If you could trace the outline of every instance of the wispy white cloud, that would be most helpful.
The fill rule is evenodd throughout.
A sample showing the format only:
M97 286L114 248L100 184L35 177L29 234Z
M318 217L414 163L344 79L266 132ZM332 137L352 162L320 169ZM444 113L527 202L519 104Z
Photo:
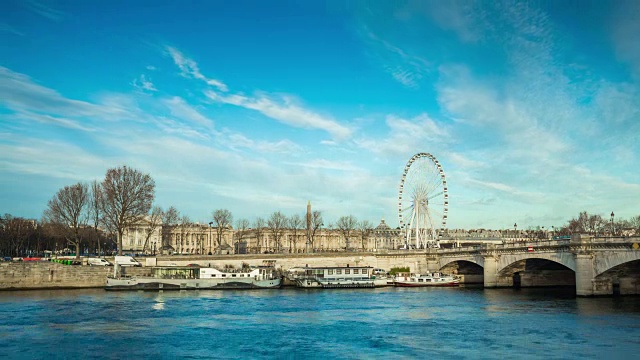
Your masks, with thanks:
M362 37L368 45L373 57L376 61L380 62L382 67L397 81L409 88L418 88L421 80L430 69L430 65L428 61L419 56L411 54L386 40L381 38L368 28L365 25L360 31Z
M96 129L92 127L83 125L78 121L70 119L42 114L38 114L25 112L23 113L17 114L13 117L18 120L22 120L35 121L44 124L51 124L62 127L76 130L87 131L96 131Z
M230 148L235 149L243 148L260 153L277 153L296 154L301 152L302 148L297 144L287 139L285 139L273 142L267 141L257 141L246 137L245 135L225 129L222 134L226 138L224 140Z
M410 156L424 148L428 145L430 148L439 147L451 141L449 132L445 126L438 124L426 114L421 114L411 119L404 119L394 115L388 115L386 118L386 124L389 130L388 134L383 138L370 138L364 137L354 140L356 145L369 151L375 154L389 156Z
M314 159L303 162L289 163L290 164L296 166L308 168L319 169L334 170L347 172L360 171L364 170L348 161L333 161L325 159Z
M255 97L249 97L237 94L223 95L210 91L205 91L205 95L212 100L257 111L270 118L291 126L301 128L322 130L327 132L333 136L335 140L344 140L351 136L352 130L333 119L319 114L304 108L294 103L291 97L283 97L280 103L264 95L259 95Z
M172 58L176 65L180 68L182 76L189 78L193 78L204 81L208 85L216 87L219 91L228 91L227 86L222 82L218 80L205 77L201 72L199 68L197 63L193 60L184 56L180 51L172 47L167 47L166 49Z
M42 16L54 21L60 21L67 15L63 12L55 9L47 5L42 1L34 0L26 0L24 3L25 6L32 11Z
M213 121L203 115L197 110L185 102L185 100L177 96L167 99L163 100L164 104L168 107L172 115L177 118L184 120L209 128L213 128Z
M0 22L0 33L4 32L9 33L15 35L22 36L26 35L21 31L20 31L14 27L6 23L2 22Z
M99 116L105 119L130 119L131 115L127 107L117 106L110 106L108 103L99 105L89 102L71 99L64 97L57 92L51 89L38 84L27 76L13 71L7 68L0 66L0 104L10 109L17 111L29 111L33 113L45 113L67 117L92 117ZM115 99L104 98L105 102L111 101Z
M146 78L146 77L143 73L139 78L135 79L134 79L133 83L132 83L135 88L142 90L153 91L157 91L157 90L151 80Z

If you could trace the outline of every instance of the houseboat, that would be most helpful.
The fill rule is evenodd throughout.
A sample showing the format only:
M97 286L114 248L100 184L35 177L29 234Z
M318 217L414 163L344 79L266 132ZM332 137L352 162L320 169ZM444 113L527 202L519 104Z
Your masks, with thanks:
M116 268L114 275L107 277L105 290L195 290L218 289L255 289L280 288L283 279L272 265L265 265L256 267L244 267L240 269L229 268L220 270L212 267L155 267L151 269L151 276L129 276L118 274Z
M387 282L386 278L376 277L373 273L373 268L369 266L348 266L322 267L302 267L289 269L287 276L289 279L295 281L297 287L304 288L371 288L383 286L387 286Z
M438 272L433 273L419 274L400 274L396 275L393 282L396 287L416 287L439 286L443 287L446 286L459 286L459 278L454 275L443 274Z

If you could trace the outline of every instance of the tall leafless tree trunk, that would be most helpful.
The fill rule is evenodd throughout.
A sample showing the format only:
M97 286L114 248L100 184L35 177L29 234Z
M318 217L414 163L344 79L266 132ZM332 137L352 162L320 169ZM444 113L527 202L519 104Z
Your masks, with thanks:
M99 257L101 253L100 238L100 232L98 228L100 224L102 215L101 209L102 189L101 184L97 181L94 180L90 185L89 212L88 210L90 220L96 236L97 248L97 253Z
M256 241L257 253L261 253L261 247L262 237L264 230L265 224L265 220L259 217L255 219L254 224L254 230L256 234Z
M145 229L145 240L143 246L143 253L145 253L150 239L156 229L160 227L162 220L164 216L164 212L160 206L154 206L148 219L147 227Z
M316 233L319 228L324 225L322 215L320 211L317 210L312 212L310 228L307 229L308 233L307 238L308 247L313 251L315 244L315 239ZM309 252L309 249L306 250Z
M236 240L236 247L235 252L238 253L240 252L240 244L246 234L246 232L249 227L249 220L243 218L236 221L236 234L235 232Z
M279 253L281 248L281 239L287 224L287 217L279 211L275 211L277 212L272 213L270 217L267 222L268 227L273 237L275 249L275 253Z
M86 225L89 205L90 201L89 189L87 184L79 183L71 186L66 186L58 191L54 197L48 203L48 207L45 211L44 217L51 223L58 225L58 230L64 233L65 238L69 244L75 246L76 250L76 258L80 257L80 246L81 238L79 233L81 228Z
M365 244L372 232L374 227L372 223L368 220L364 220L359 222L357 226L359 231L360 231L362 250L365 251Z
M213 212L213 219L216 224L217 248L216 252L220 253L222 243L222 239L224 231L230 226L233 220L233 217L230 211L226 209L218 209Z
M291 216L288 220L288 227L292 230L293 234L292 239L290 236L289 245L289 253L297 251L298 234L302 227L304 223L302 217L297 214Z
M101 203L105 221L107 225L115 230L117 235L118 255L122 255L122 237L125 229L141 221L148 214L153 202L155 194L155 183L151 176L134 169L123 166L118 168L108 169L104 180L102 184L103 194Z
M168 210L164 212L162 221L162 225L161 236L162 236L161 243L162 241L161 249L162 251L175 250L171 244L171 237L172 231L175 227L179 221L180 215L179 211L172 205Z
M348 250L350 247L350 238L352 233L356 227L358 222L356 217L352 215L344 216L340 217L336 223L337 227L343 236L345 240L345 250Z

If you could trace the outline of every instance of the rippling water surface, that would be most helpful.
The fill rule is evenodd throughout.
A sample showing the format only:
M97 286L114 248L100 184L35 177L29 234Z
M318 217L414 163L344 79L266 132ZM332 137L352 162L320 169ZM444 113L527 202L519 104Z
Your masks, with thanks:
M293 290L138 292L106 292L102 290L75 290L0 292L0 357L25 358L319 358L343 359L364 358L449 358L462 359L494 358L631 359L640 353L640 297L577 299L559 290L527 289L516 291L510 289L490 290L463 288L412 289L384 288L348 290Z

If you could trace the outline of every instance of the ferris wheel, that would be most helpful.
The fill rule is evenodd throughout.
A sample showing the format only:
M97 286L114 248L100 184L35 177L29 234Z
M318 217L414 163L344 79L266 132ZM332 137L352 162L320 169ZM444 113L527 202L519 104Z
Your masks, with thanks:
M404 231L405 246L413 245L417 248L439 247L439 239L446 226L448 214L448 192L446 179L442 167L436 158L428 153L418 153L411 158L405 166L400 185L398 199L400 228Z

